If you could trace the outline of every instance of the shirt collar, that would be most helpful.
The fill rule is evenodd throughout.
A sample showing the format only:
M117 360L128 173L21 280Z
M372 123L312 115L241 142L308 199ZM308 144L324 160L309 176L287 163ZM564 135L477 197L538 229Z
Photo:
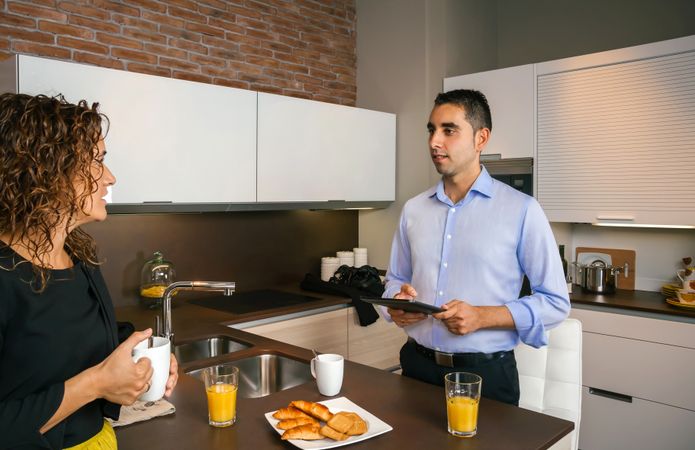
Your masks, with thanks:
M485 167L481 164L481 172L471 187L470 191L476 192L489 198L493 197L493 179ZM436 197L440 202L454 206L444 191L443 181L441 179L437 185L431 188L428 193L428 197ZM465 196L459 203L464 202L468 195Z

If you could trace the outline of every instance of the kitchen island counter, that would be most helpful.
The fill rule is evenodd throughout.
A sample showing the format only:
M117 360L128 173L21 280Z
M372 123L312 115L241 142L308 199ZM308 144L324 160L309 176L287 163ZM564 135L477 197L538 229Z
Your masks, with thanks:
M228 314L180 303L173 313L175 337L179 342L211 336L224 335L252 344L251 348L232 354L182 366L178 386L170 400L178 408L175 414L117 428L116 432L121 450L140 449L285 449L294 448L291 444L284 442L266 420L263 414L287 405L292 400L301 399L319 401L329 399L318 394L314 381L257 399L238 399L238 421L233 427L217 429L207 425L206 397L202 383L184 374L185 370L263 353L280 354L308 362L313 354L308 350L219 325L230 320ZM483 398L480 406L478 435L471 439L454 438L446 432L446 412L443 389L381 370L346 361L344 383L339 396L346 397L393 427L390 432L356 444L354 448L371 449L448 448L493 449L501 448L532 449L548 448L573 431L573 423ZM117 320L130 320L140 330L152 323L153 312L130 307L116 309Z

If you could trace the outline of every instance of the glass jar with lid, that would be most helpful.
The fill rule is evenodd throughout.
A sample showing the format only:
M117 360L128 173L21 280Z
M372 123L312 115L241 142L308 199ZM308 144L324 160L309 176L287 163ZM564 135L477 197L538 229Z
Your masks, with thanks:
M175 271L173 263L164 259L163 254L157 250L150 260L146 261L142 269L140 287L140 294L143 304L149 308L154 308L160 306L164 292L167 286L175 281Z

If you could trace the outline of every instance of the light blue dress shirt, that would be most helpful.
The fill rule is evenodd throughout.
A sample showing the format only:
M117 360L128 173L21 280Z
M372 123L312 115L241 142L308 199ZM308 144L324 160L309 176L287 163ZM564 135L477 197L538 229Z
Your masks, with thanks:
M453 334L439 321L429 316L423 321L404 328L407 334L425 347L446 352L493 352L513 349L521 341L536 348L547 344L547 330L561 323L569 314L570 304L559 252L547 218L536 200L496 180L482 167L481 173L465 197L454 205L445 193L443 182L406 202L393 241L384 297L392 297L399 292L402 284L409 283L417 290L419 301L440 306L456 298L477 306L506 306L514 319L515 329L484 329L462 336ZM530 281L532 295L518 298L524 273ZM384 308L385 317L390 318Z

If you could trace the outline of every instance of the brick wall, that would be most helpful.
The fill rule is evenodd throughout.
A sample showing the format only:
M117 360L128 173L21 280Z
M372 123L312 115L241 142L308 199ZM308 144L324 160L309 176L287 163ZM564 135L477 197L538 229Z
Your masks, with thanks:
M354 105L356 96L355 0L131 0L108 1L104 0L74 1L39 0L27 1L0 0L0 59L15 52L113 68L349 105Z

